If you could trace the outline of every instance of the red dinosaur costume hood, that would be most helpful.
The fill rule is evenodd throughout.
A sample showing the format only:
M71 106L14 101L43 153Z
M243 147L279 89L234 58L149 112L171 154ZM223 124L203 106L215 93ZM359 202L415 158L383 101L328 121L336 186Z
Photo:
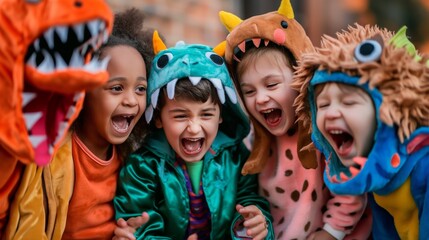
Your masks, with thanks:
M99 47L107 39L113 24L113 15L107 4L102 0L81 1L77 0L0 0L0 112L0 155L12 156L11 161L20 161L25 164L35 161L39 165L47 164L58 147L71 123L77 116L82 106L84 90L100 85L107 80L108 75L105 70L108 60L100 62L96 59L91 59L91 53ZM2 158L2 162L11 160Z

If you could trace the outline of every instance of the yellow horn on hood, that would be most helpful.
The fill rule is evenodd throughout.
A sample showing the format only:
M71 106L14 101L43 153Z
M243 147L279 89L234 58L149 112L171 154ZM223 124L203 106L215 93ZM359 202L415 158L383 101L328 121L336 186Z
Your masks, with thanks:
M220 11L219 14L220 19L223 24L227 29L230 32L238 25L244 20L241 19L237 16L231 13L224 11Z
M284 16L285 16L290 19L294 19L294 12L292 6L290 2L290 0L282 0L281 4L278 10L278 13Z

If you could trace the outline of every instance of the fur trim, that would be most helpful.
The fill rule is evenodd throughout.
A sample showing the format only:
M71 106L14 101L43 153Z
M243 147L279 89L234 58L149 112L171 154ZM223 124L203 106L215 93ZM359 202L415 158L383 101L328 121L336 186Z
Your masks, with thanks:
M342 72L352 76L360 76L359 84L368 83L371 88L377 88L383 96L383 102L380 108L380 120L388 125L397 125L399 139L403 142L418 126L429 126L429 70L424 60L415 60L413 56L409 54L405 48L399 48L388 42L393 37L393 33L385 29L381 29L376 26L361 26L355 23L355 27L349 25L348 30L337 34L337 38L326 36L322 38L321 47L316 49L316 52L304 54L300 65L297 69L293 86L300 93L295 101L295 105L299 121L303 122L304 126L309 128L311 133L311 122L310 109L307 98L308 94L308 86L313 75L316 70L326 70L330 72ZM354 58L354 49L363 41L374 37L377 35L381 36L384 46L380 60L361 63Z

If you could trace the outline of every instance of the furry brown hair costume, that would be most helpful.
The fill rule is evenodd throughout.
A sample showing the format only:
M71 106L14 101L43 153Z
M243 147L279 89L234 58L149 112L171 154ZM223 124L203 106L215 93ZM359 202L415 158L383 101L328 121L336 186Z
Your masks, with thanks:
M361 26L357 24L338 34L336 38L324 36L321 47L312 53L304 54L294 77L294 88L301 94L294 100L299 120L310 129L313 143L325 156L327 162L324 174L324 183L335 194L357 195L371 192L377 204L371 202L373 213L373 238L378 239L387 236L397 239L429 239L429 196L428 192L429 174L429 72L427 56L420 56L405 35L405 27L398 31L394 36L392 32L373 26ZM344 166L340 161L336 149L345 145L352 146L345 148L352 149L355 141L353 133L342 133L336 136L342 141L339 146L332 146L321 132L316 122L317 107L315 103L315 86L327 83L337 83L350 85L363 90L371 99L374 107L376 128L372 136L370 150L362 155L346 156L353 161L352 166ZM370 131L365 128L356 131Z
M302 62L296 74L293 86L300 93L295 102L296 109L300 120L311 130L311 120L309 104L307 100L308 86L315 70L327 70L331 72L342 72L354 76L360 76L359 84L369 83L370 87L379 89L383 96L383 102L380 108L380 118L385 124L398 126L398 135L402 143L418 126L429 126L429 69L426 64L425 58L417 60L418 55L410 55L408 50L389 43L394 34L386 29L381 29L376 26L361 26L357 24L353 26L349 26L348 30L338 34L336 38L326 36L322 37L321 47L314 53L303 55ZM376 39L384 46L380 61L360 62L356 60L354 52L356 46L366 39Z

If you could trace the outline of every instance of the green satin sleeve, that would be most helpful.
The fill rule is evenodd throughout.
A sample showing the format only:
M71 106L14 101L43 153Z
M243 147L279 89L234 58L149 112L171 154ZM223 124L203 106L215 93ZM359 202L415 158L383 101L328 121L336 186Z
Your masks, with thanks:
M237 198L236 203L245 206L251 205L255 205L261 210L265 217L267 221L268 227L268 233L265 239L274 239L275 236L272 224L273 219L270 212L269 203L264 197L258 194L258 183L257 174L248 174L244 176L239 174L237 185ZM241 159L240 162L244 164L248 156L247 149L244 144L240 146L240 150L236 152L238 152L237 158ZM231 239L240 239L235 237L233 229L237 222L242 220L242 216L236 211L233 222L231 226Z
M114 199L114 205L116 213L116 218L122 218L126 219L133 217L140 216L144 211L148 213L150 218L148 222L138 229L134 234L137 239L173 239L168 237L164 237L161 235L168 235L164 224L170 220L164 219L161 213L164 199L163 200L159 175L159 171L164 171L163 160L159 160L147 157L143 158L140 154L132 154L127 160L125 165L121 171L118 182L116 195ZM168 178L163 180L168 182ZM175 196L173 192L171 196ZM180 225L176 227L182 227Z

